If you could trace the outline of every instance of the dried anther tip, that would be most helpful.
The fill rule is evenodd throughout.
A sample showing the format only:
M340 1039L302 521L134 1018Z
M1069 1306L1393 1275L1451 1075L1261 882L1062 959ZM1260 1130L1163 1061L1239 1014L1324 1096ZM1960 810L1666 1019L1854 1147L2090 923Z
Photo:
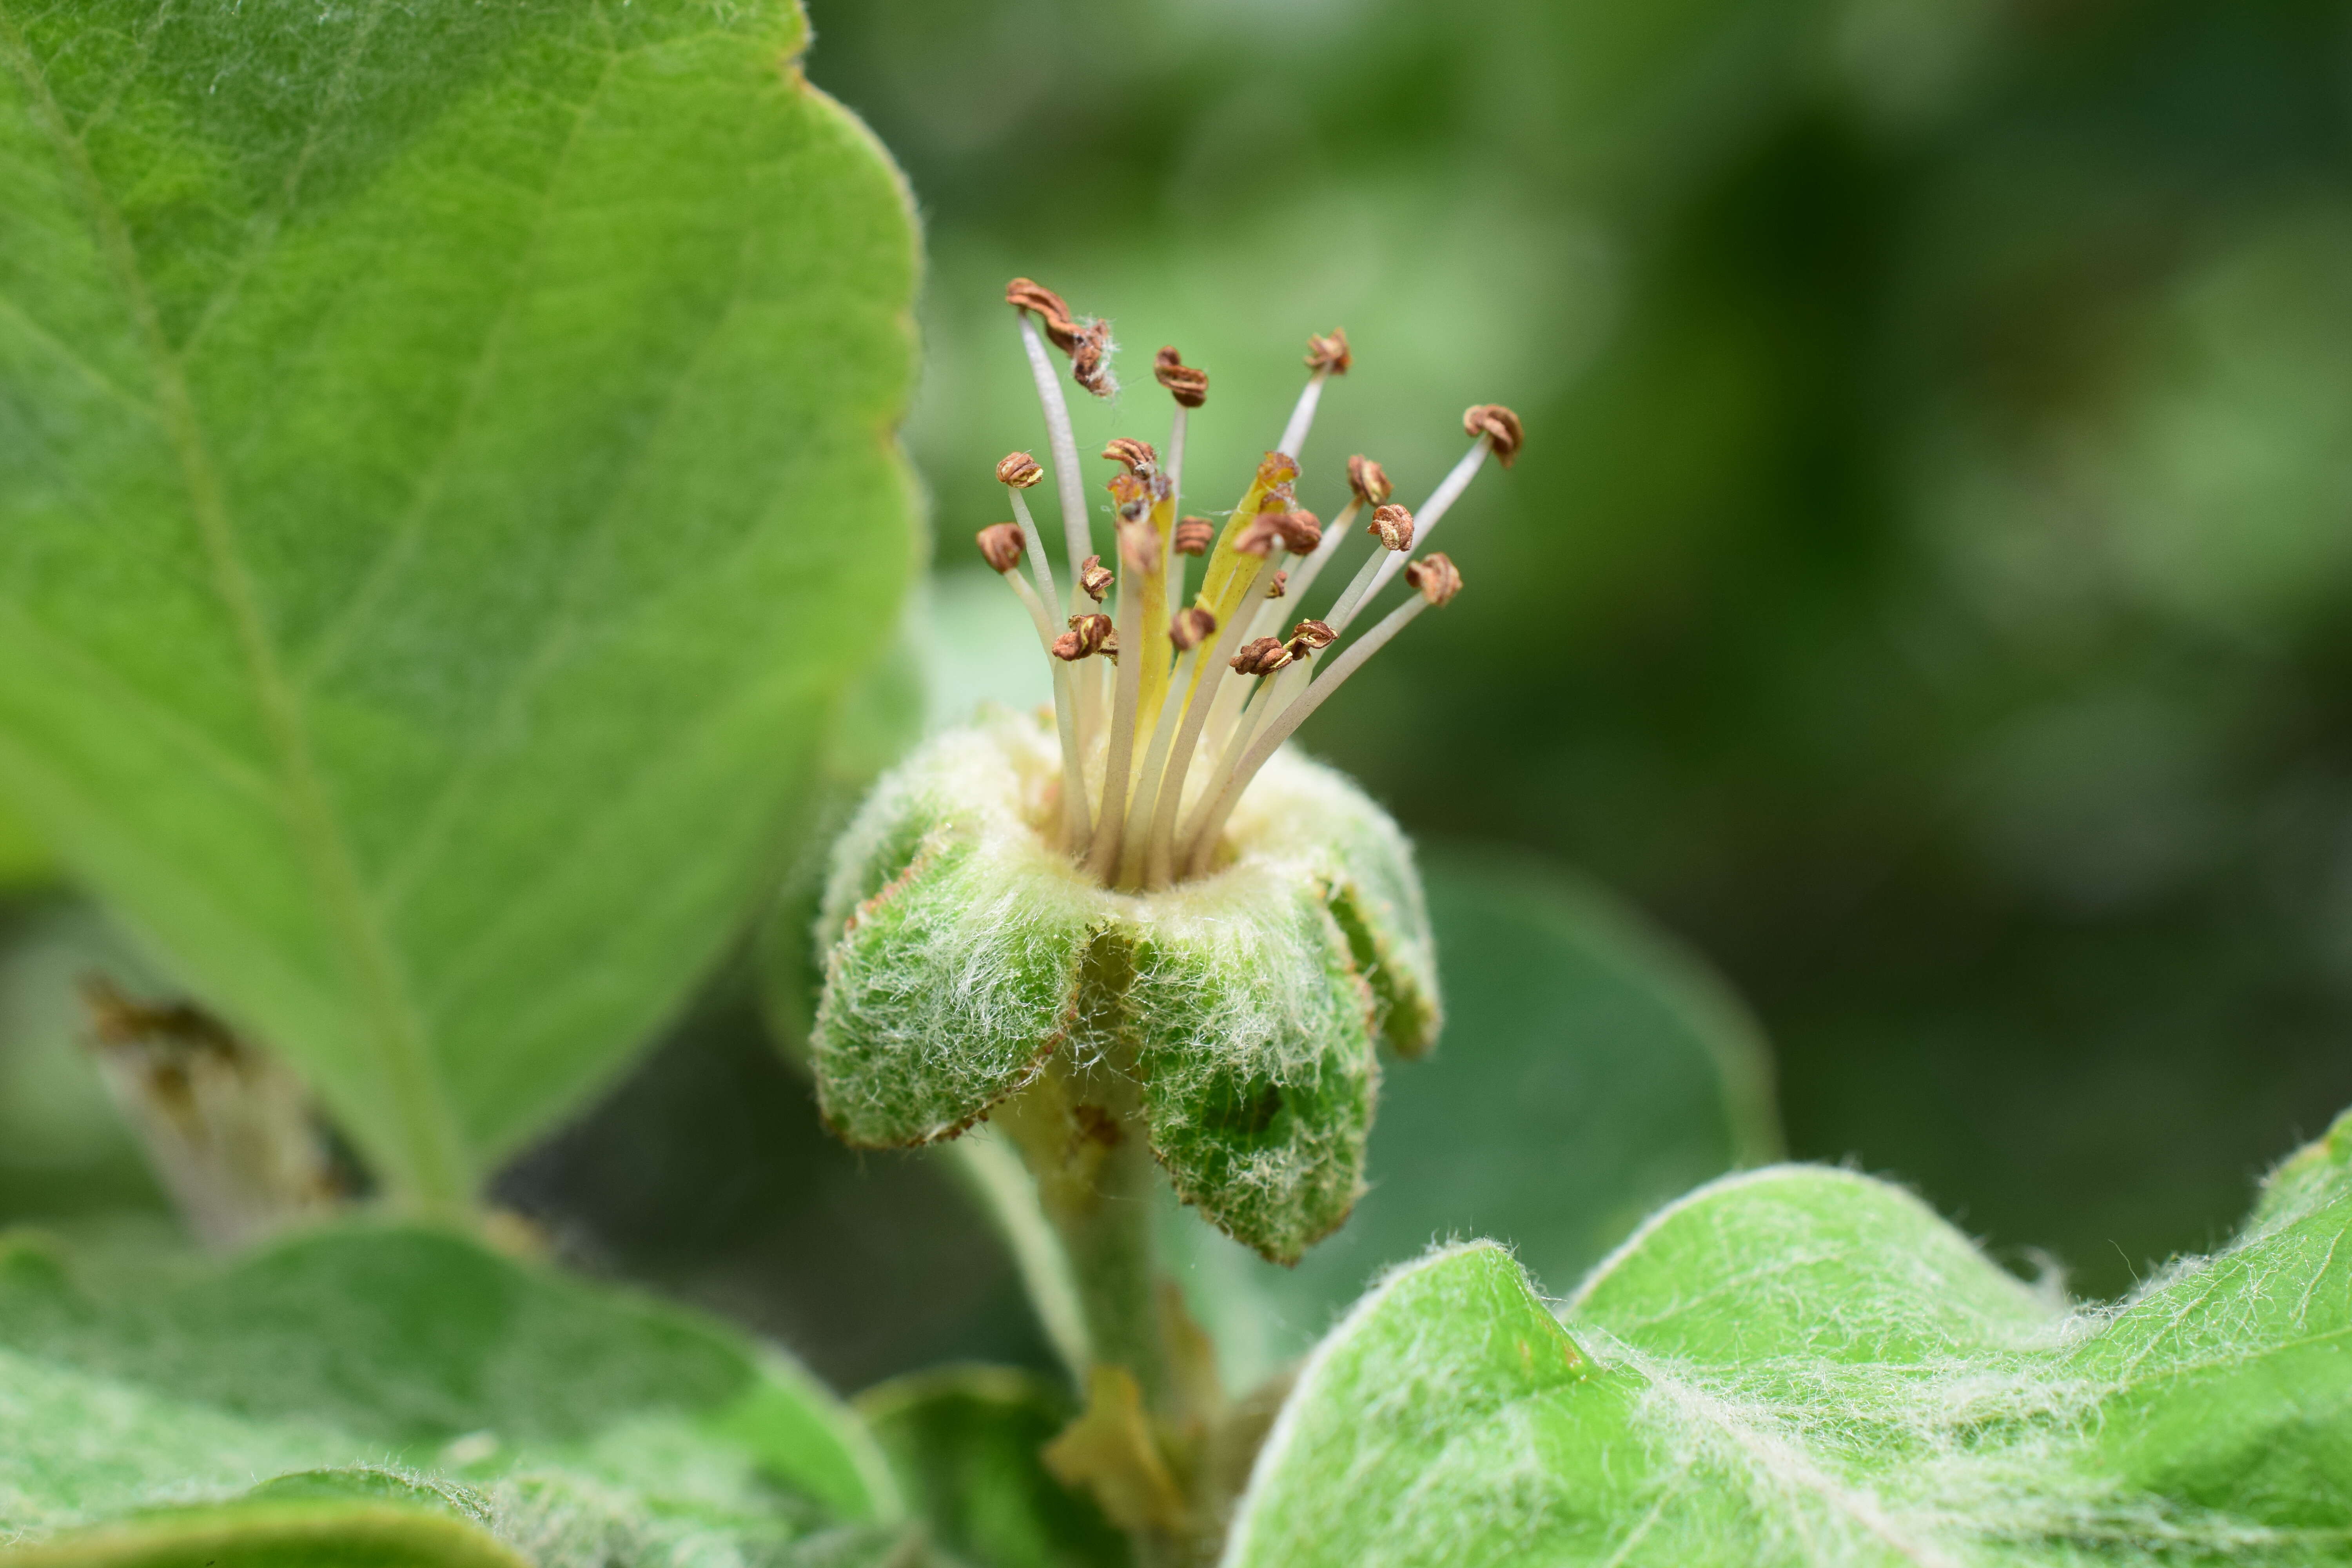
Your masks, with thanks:
M1388 500L1392 493L1392 486L1380 464L1359 453L1349 458L1346 466L1350 489L1360 504L1377 507Z
M1155 377L1180 406L1189 409L1201 407L1204 403L1209 379L1205 370L1183 365L1178 351L1173 346L1163 346L1155 358Z
M1194 516L1180 519L1173 531L1172 545L1176 553L1187 556L1200 556L1206 552L1215 537L1216 526L1211 519Z
M1009 573L1019 563L1024 552L1025 543L1023 531L1017 523L1008 521L989 526L978 531L975 538L983 558L991 568L1000 574Z
M1098 320L1082 324L1074 320L1061 296L1030 279L1017 277L1006 286L1006 303L1037 315L1047 340L1071 358L1073 377L1096 396L1108 397L1116 391L1116 384L1108 374L1106 360L1111 346L1108 324Z
M1391 552L1402 552L1411 547L1414 532L1414 519L1410 510L1402 505L1390 504L1378 507L1366 531L1378 536L1383 549Z
M1302 619L1294 629L1286 647L1294 658L1302 658L1328 647L1336 639L1337 634L1328 623L1315 619Z
M1272 490L1296 480L1300 471L1295 457L1280 451L1265 453L1256 470L1256 482L1262 489Z
M1255 638L1245 644L1229 661L1233 669L1245 676L1263 676L1276 672L1290 662L1293 658L1280 640L1269 637Z
M1444 606L1460 590L1463 584L1460 574L1447 556L1441 552L1433 552L1425 558L1408 563L1404 569L1404 574L1409 584L1418 591L1433 606Z
M1498 405L1479 405L1467 409L1464 416L1464 432L1473 437L1485 436L1498 460L1507 468L1511 465L1523 442L1523 429L1518 416L1507 407Z
M996 474L999 482L1012 488L1024 489L1034 487L1042 479L1044 469L1030 453L1017 451L1009 454L997 464Z
M1122 463L1130 474L1139 479L1149 479L1156 472L1158 462L1157 451L1150 443L1124 437L1112 439L1099 454L1103 458Z
M1233 547L1238 552L1261 558L1268 557L1284 537L1282 523L1287 513L1276 511L1258 513L1234 540Z
M1078 585L1097 603L1101 603L1114 581L1114 575L1102 563L1100 555L1089 555L1084 560L1078 574Z
M1277 599L1285 596L1289 574L1286 570L1278 570L1274 573L1272 580L1265 595L1268 599Z
M1320 542L1322 535L1320 521L1312 512L1294 508L1276 520L1275 527L1286 549L1295 554L1304 555L1314 551Z
M1213 636L1218 625L1216 617L1210 611L1195 606L1180 611L1171 619L1170 637L1172 644L1180 651L1192 649Z
M1051 649L1055 658L1074 662L1098 652L1116 653L1116 643L1112 618L1104 613L1070 616L1068 631L1056 637Z
M1353 363L1351 352L1344 329L1335 329L1328 335L1311 335L1304 362L1310 370L1321 374L1345 374Z

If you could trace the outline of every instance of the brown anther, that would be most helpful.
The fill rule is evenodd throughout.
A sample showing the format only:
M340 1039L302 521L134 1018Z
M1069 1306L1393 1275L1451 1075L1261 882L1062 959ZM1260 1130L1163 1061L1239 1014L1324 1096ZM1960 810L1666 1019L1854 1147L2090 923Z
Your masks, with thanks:
M1178 650L1188 650L1198 646L1215 634L1218 623L1213 614L1205 609L1195 606L1179 611L1171 619L1170 626L1170 640Z
M1138 502L1148 502L1150 495L1150 486L1129 471L1122 469L1112 476L1106 486L1117 505L1122 509Z
M1268 599L1276 599L1286 596L1288 573L1285 570L1276 570L1273 575L1273 579L1265 595Z
M1056 637L1052 647L1054 656L1066 661L1075 661L1098 652L1115 651L1114 624L1110 616L1102 613L1070 616L1067 631Z
M1507 468L1511 465L1523 442L1523 429L1518 416L1507 407L1498 405L1478 405L1466 409L1464 419L1465 433L1474 437L1484 435L1498 460Z
M1098 398L1108 398L1115 395L1118 389L1116 381L1108 370L1108 359L1111 345L1109 323L1098 320L1088 324L1077 333L1071 353L1073 377L1081 386Z
M1349 487L1360 504L1377 507L1388 500L1392 493L1392 486L1379 463L1360 454L1349 458L1347 468Z
M1282 537L1281 524L1286 512L1259 512L1234 541L1234 549L1242 553L1262 558L1271 555Z
M1280 515L1275 524L1286 549L1295 554L1310 553L1320 542L1322 536L1320 521L1312 512L1295 508Z
M1018 524L1007 521L989 526L978 531L975 538L983 558L991 568L1000 574L1009 573L1019 563L1024 552L1025 542L1023 531Z
M1124 437L1112 439L1099 454L1103 458L1122 463L1131 476L1147 480L1156 472L1158 461L1156 451L1148 442Z
M1214 540L1217 530L1213 519L1189 515L1180 520L1173 530L1173 549L1177 554L1197 557L1205 553Z
M1015 278L1006 286L1005 301L1015 308L1029 310L1039 316L1048 337L1066 353L1072 345L1066 340L1076 332L1066 301L1058 294L1026 278Z
M1391 552L1401 552L1410 548L1414 535L1414 519L1409 510L1402 505L1389 504L1377 507L1366 531L1378 536L1383 548Z
M1286 646L1294 659L1302 658L1324 649L1336 640L1337 633L1328 623L1314 619L1304 619L1297 624Z
M1232 669L1245 676L1262 676L1273 673L1291 661L1291 657L1280 640L1269 637L1254 639L1244 645L1229 661Z
M1336 328L1328 335L1311 335L1304 362L1310 370L1319 374L1344 374L1351 368L1352 355L1344 330Z
M1183 365L1178 351L1173 346L1162 346L1155 358L1155 377L1180 406L1189 409L1201 407L1204 403L1209 379L1205 370Z
M1108 323L1097 320L1082 324L1073 319L1062 297L1028 279L1017 277L1008 284L1005 296L1007 303L1037 315L1047 340L1071 358L1073 375L1079 384L1098 397L1108 397L1116 392L1116 384L1108 372L1107 359L1110 345Z
M1271 490L1296 480L1299 471L1297 460L1288 455L1277 451L1265 453L1256 470L1256 481L1263 489Z
M1044 469L1030 453L1016 451L1006 456L997 466L996 474L999 482L1012 488L1024 489L1034 487L1042 479Z
M1114 581L1114 574L1103 563L1100 555L1089 555L1083 561L1078 573L1078 584L1095 603L1101 603Z
M1444 606L1460 590L1463 584L1460 574L1447 556L1441 552L1433 552L1425 557L1407 564L1403 571L1407 582L1433 606Z

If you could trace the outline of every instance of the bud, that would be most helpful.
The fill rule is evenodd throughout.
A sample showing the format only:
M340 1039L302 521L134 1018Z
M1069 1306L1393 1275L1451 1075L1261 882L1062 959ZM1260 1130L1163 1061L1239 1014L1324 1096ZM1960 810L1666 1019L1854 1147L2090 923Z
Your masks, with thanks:
M1347 469L1350 489L1360 504L1376 507L1389 500L1393 487L1380 464L1358 453L1348 459Z
M1325 374L1345 374L1352 365L1352 355L1344 330L1336 329L1328 335L1311 335L1304 363L1313 372Z
M1114 580L1114 574L1103 564L1099 555L1087 555L1082 563L1078 574L1078 584L1095 603L1102 603Z
M1173 346L1163 346L1155 358L1155 377L1181 406L1189 409L1201 407L1204 404L1209 374L1204 370L1183 365L1178 351Z
M1051 650L1055 658L1073 662L1098 652L1115 649L1114 625L1109 616L1098 613L1071 616L1068 623L1069 629L1055 638Z
M1213 613L1196 606L1179 611L1171 619L1170 628L1171 641L1179 651L1189 650L1204 642L1215 633L1218 624Z
M1214 541L1217 530L1213 519L1189 515L1180 520L1173 530L1173 547L1177 554L1196 557L1204 554Z
M1408 563L1404 569L1404 574L1409 584L1420 592L1432 606L1444 606L1461 590L1462 580L1458 572L1447 556L1441 552L1433 552L1424 558Z
M1390 504L1378 507L1366 531L1378 536L1383 549L1391 552L1402 552L1410 549L1414 535L1414 519L1410 510L1402 505Z
M1157 452L1148 442L1124 437L1112 439L1099 454L1103 458L1122 463L1130 474L1140 479L1149 479L1157 470Z
M1281 641L1269 637L1251 639L1229 661L1232 669L1245 676L1261 676L1273 673L1290 662L1290 657Z
M1024 533L1018 524L1007 521L989 526L978 531L975 538L983 558L991 568L1001 574L1012 571L1023 558L1025 547Z
M1523 433L1518 416L1501 405L1479 405L1466 410L1464 418L1465 433L1473 437L1485 436L1498 460L1507 468L1511 465L1522 444Z
M996 474L999 482L1012 488L1024 489L1034 487L1043 478L1043 468L1030 453L1016 451L1006 456L997 466Z
M1363 1186L1364 1155L1377 1079L1375 1037L1417 1055L1439 1026L1434 953L1410 849L1392 822L1339 773L1285 751L1267 763L1226 838L1232 856L1216 875L1148 894L1118 894L1080 882L1031 824L1025 781L1056 773L1058 748L1050 721L1004 714L934 738L879 783L834 850L818 930L826 976L810 1046L821 1109L835 1132L859 1147L905 1146L952 1138L1037 1079L1056 1052L1074 1063L1133 1052L1150 1149L1184 1200L1267 1258L1288 1263L1342 1221ZM1099 975L1132 976L1106 989Z

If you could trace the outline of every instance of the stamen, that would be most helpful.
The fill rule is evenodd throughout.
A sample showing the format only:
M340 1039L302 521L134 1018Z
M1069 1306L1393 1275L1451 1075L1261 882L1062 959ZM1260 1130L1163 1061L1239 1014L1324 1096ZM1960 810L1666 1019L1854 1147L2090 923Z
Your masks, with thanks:
M1373 521L1365 530L1380 538L1382 546L1369 556L1336 601L1327 619L1337 628L1343 631L1358 608L1387 574L1392 564L1402 558L1400 552L1410 548L1413 532L1412 514L1403 508L1390 506L1376 509Z
M1089 554L1079 568L1078 584L1080 588L1096 604L1102 603L1114 580L1114 575L1102 563L1099 555Z
M1210 379L1205 370L1183 365L1177 349L1163 345L1155 359L1155 377L1176 403L1168 447L1167 475L1171 506L1181 502L1181 486L1190 410L1203 406ZM1174 530L1162 544L1161 572L1165 596L1165 613L1173 617L1183 605L1183 574L1174 558L1180 552Z
M1120 855L1145 654L1139 654L1118 664L1112 725L1098 817L1102 826L1090 847L1087 869L1097 881L1108 881L1115 870ZM1118 637L1131 648L1142 648L1143 587L1156 543L1150 523L1139 515L1118 525L1118 548L1129 574L1118 603Z
M1299 455L1317 412L1324 383L1330 375L1346 374L1353 363L1344 329L1336 329L1329 335L1310 335L1305 361L1311 373L1276 449L1295 458Z
M1171 542L1175 553L1195 557L1205 554L1213 542L1217 528L1213 519L1189 515L1180 520L1171 534Z
M1166 700L1160 710L1123 827L1123 843L1117 885L1126 889L1138 885L1143 868L1150 826L1156 818L1156 804L1164 787L1164 766L1184 702L1179 694L1188 689L1203 645L1218 629L1217 618L1208 609L1188 607L1171 617L1169 631L1171 643L1180 651Z
M1146 860L1147 885L1161 886L1169 879L1177 816L1192 759L1226 666L1251 618L1247 614L1234 616L1223 628L1207 662L1194 666L1195 681L1166 764L1151 821ZM1270 555L1259 556L1243 584L1240 601L1244 606L1255 602L1255 590L1271 565Z
M1158 470L1158 455L1150 444L1134 438L1121 437L1110 440L1099 456L1106 459L1121 463L1134 478L1148 479Z
M1009 491L1020 518L1020 524L998 524L981 531L977 538L984 558L1011 586L1030 614L1042 647L1051 656L1056 642L1047 605L1055 593L1050 570L1045 560L1034 521L1030 518L1018 488L1024 471L1027 484L1035 484L1039 470L1027 454L1014 453L999 464L1000 478L1010 472ZM1091 837L1091 815L1085 792L1077 731L1076 694L1066 663L1049 658L1053 675L1054 704L1063 764L1063 829L1065 843L1074 853ZM1011 569L1024 552L1033 558L1039 576L1039 590L1034 590ZM1017 530L1008 555L1003 531Z
M1100 652L1116 652L1115 629L1111 616L1097 613L1071 616L1067 622L1069 629L1055 638L1050 651L1059 660L1076 662Z
M1209 383L1206 370L1184 365L1177 350L1172 345L1161 347L1155 358L1155 378L1171 395L1180 408L1193 409L1203 405Z
M1073 582L1089 546L1088 520L1074 435L1066 403L1031 313L1045 318L1048 331L1066 335L1076 332L1059 297L1023 278L1008 285L1007 300L1013 305L1047 427Z
M1236 764L1189 822L1184 838L1187 876L1203 874L1236 801L1272 754L1349 678L1426 608L1449 602L1461 588L1460 574L1446 556L1434 554L1413 563L1412 583L1421 592L1396 608L1342 652L1266 729L1254 739Z
M1229 661L1229 667L1239 674L1254 677L1270 675L1290 662L1292 657L1281 640L1269 637L1256 638L1246 644Z
M1465 411L1465 426L1476 438L1469 452L1460 459L1415 516L1415 533L1423 542L1471 482L1490 449L1515 458L1524 439L1517 416L1500 405L1481 405ZM1330 622L1343 633L1351 620L1404 563L1402 552L1391 552L1383 557L1364 591L1342 610L1335 606Z

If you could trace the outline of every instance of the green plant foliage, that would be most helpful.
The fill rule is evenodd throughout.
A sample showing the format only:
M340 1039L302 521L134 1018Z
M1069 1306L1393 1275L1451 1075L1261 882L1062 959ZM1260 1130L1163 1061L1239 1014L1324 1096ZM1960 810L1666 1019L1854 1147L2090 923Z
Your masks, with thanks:
M697 1315L520 1264L438 1230L354 1226L310 1232L226 1268L123 1264L21 1237L0 1256L0 1539L29 1542L40 1562L117 1564L205 1561L446 1563L628 1564L678 1562L806 1563L864 1560L895 1540L896 1493L884 1462L857 1421L793 1363Z
M779 872L835 704L913 568L910 489L890 434L909 384L913 229L904 190L864 130L799 76L804 25L790 3L481 6L457 0L323 10L287 0L194 8L111 0L0 18L0 782L69 865L127 914L200 995L299 1065L383 1177L427 1206L461 1203L486 1163L579 1101L675 1004Z
M1113 1568L1128 1561L1128 1542L1087 1496L1065 1487L1046 1471L1038 1456L1076 1414L1060 1387L1031 1373L994 1367L958 1366L897 1378L861 1394L855 1405L889 1460L910 1509L925 1520L936 1544L974 1568Z
M1230 1379L1244 1383L1306 1350L1383 1268L1414 1258L1433 1242L1479 1235L1504 1239L1541 1279L1575 1279L1663 1201L1732 1167L1771 1160L1780 1152L1766 1050L1754 1023L1713 973L1600 886L1558 870L1443 848L1423 857L1430 912L1451 1020L1445 1042L1426 1058L1390 1068L1370 1142L1367 1193L1347 1223L1288 1271L1265 1266L1177 1217L1169 1226L1194 1312L1218 1337Z
M1389 1277L1318 1349L1266 1447L1224 1556L1229 1568L1524 1562L1637 1564L2335 1563L2352 1548L2352 1114L2275 1176L2247 1230L2217 1255L2177 1263L2118 1307L2074 1310L2007 1275L1909 1194L1855 1173L1785 1166L1724 1179L1664 1209L1591 1277L1557 1321L1505 1250L1483 1242L1442 1250Z
M1362 1188L1364 1142L1379 1078L1373 1037L1418 1052L1434 1037L1439 1018L1431 938L1409 847L1391 821L1338 773L1286 753L1269 767L1233 820L1235 862L1213 876L1153 894L1117 894L1087 879L1040 834L1038 806L1057 770L1053 735L1037 721L1003 713L938 737L881 783L838 844L817 930L828 958L810 1050L826 1121L849 1142L883 1148L950 1139L1032 1082L1053 1055L1131 1063L1141 1080L1153 1151L1182 1197L1237 1240L1285 1264L1342 1222Z

